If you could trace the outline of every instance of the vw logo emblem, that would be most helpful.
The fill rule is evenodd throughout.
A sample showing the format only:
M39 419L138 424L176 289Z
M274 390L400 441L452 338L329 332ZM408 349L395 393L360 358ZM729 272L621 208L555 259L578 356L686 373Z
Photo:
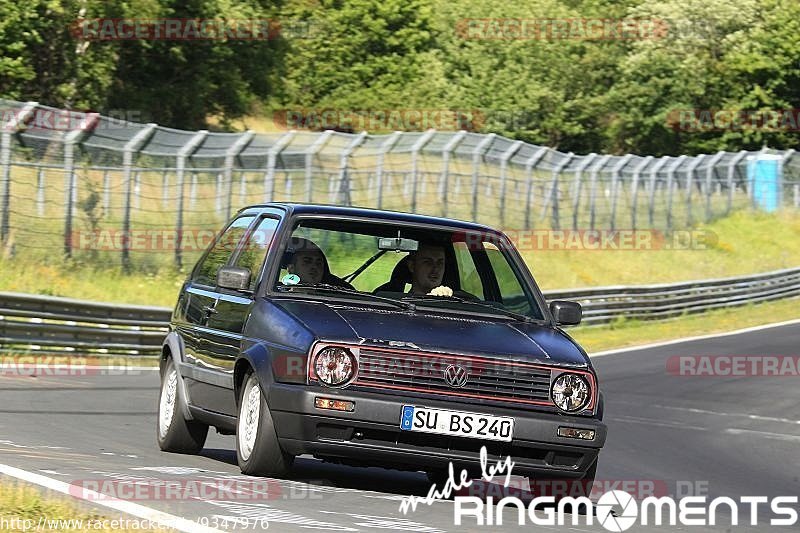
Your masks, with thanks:
M444 371L444 378L446 383L453 388L463 387L467 383L468 373L464 367L457 365L449 365Z

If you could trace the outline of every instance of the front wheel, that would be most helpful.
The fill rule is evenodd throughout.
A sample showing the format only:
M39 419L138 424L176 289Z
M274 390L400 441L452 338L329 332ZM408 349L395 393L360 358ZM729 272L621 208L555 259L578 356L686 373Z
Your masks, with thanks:
M243 474L258 476L283 476L291 469L294 457L281 449L270 413L257 377L251 372L246 376L239 401L239 408L236 437L238 463Z
M172 359L169 357L163 374L159 399L159 406L157 426L157 440L160 448L164 451L178 453L196 454L203 448L207 435L209 426L195 421L186 420L183 414L185 403L179 382L177 370Z

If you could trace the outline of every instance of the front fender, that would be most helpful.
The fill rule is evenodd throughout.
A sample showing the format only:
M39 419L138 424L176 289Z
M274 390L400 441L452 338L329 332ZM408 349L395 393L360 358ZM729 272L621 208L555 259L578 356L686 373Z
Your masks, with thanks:
M181 370L181 363L185 364L184 349L184 344L182 339L175 331L171 331L166 337L162 344L162 354L159 366L162 380L168 358L172 358L174 364L177 372L179 389L184 400L181 404L182 414L186 420L193 420L193 417L188 407L191 402L187 388Z

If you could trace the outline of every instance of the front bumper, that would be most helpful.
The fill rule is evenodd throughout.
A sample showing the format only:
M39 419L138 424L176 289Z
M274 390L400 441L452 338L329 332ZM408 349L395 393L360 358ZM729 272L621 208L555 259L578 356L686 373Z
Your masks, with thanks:
M346 463L379 466L404 470L433 470L446 468L451 461L458 467L479 468L479 454L482 446L486 446L489 464L508 455L515 463L515 472L524 471L530 475L571 479L581 478L596 460L606 438L606 426L597 419L508 408L498 408L458 401L450 401L340 389L273 383L269 390L268 402L279 440L285 451L294 455L308 454L327 459ZM511 443L400 430L399 424L403 405L415 405L503 416L515 417L514 437ZM355 402L355 410L351 412L324 410L315 407L314 400L317 396ZM559 437L556 430L561 426L595 430L595 438L590 441Z

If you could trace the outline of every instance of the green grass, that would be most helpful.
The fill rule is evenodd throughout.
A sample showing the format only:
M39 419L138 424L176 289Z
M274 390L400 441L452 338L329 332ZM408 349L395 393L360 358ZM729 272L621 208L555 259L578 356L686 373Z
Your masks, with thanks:
M800 319L800 302L796 299L785 300L711 311L701 314L688 315L673 319L654 321L620 321L607 325L569 328L568 332L591 354L600 351L700 335L730 331L743 328L796 319Z
M0 531L151 531L136 528L130 529L111 528L102 526L120 525L120 522L113 524L114 519L79 507L65 497L46 495L35 488L16 482L1 480L0 485ZM122 514L117 520L128 520L132 523L135 520ZM42 529L37 529L41 520L45 521L41 523Z
M597 286L646 284L734 276L800 266L800 214L793 212L774 214L750 211L739 211L730 216L696 228L716 237L716 242L704 249L682 250L657 250L637 251L633 250L575 251L554 250L522 251L523 256L543 290Z
M709 249L636 251L632 250L576 251L553 250L521 251L543 290L592 286L645 284L740 275L800 266L800 214L789 212L774 214L746 211L740 211L731 216L697 228L710 232L718 239ZM21 246L16 257L0 257L0 291L9 291L71 297L92 300L173 307L179 289L191 265L188 261L182 272L169 266L154 267L148 271L123 274L117 265L105 266L93 264L88 256L65 262L58 255L30 257Z

